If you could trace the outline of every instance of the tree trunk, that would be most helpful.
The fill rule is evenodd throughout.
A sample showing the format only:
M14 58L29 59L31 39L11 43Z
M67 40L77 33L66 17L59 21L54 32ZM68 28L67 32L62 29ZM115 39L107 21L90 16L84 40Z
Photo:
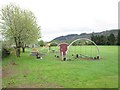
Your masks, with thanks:
M19 57L20 57L20 43L21 42L17 43L17 38L15 36L14 38L16 45L15 52L16 50L16 56Z
M16 56L19 57L20 57L20 48L16 48Z
M25 50L25 47L22 47L22 51L24 54Z

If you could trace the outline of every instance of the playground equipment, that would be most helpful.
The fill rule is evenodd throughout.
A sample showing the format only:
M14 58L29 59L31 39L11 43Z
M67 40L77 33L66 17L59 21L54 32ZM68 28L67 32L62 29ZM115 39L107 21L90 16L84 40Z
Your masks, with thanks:
M42 56L46 55L41 53L40 53L37 48L32 48L32 52L31 52L30 56L34 56L38 59L42 59Z
M68 61L69 59L73 59L73 58L75 59L80 58L85 59L89 60L87 59L92 60L99 60L100 58L100 51L98 47L95 43L95 42L92 41L92 40L85 38L82 38L74 40L68 47L67 54ZM71 50L73 50L74 47L74 54L73 51ZM71 47L72 45L73 47Z
M60 47L60 55L62 56L62 60L64 60L64 61L68 58L66 57L67 53L67 48L68 44L67 43L63 43L59 45Z
M80 59L95 60L99 60L100 58L100 52L98 46L95 44L96 43L91 40L86 38L79 38L81 39L77 39L73 41L73 42L68 45L67 43L61 43L59 46L59 54L56 54L55 57L60 58L61 56L62 60L66 61L64 60L72 60L82 58Z
M35 48L32 48L32 51L30 55L32 56L36 56L39 51Z
M48 48L48 53L50 51L51 47L51 43L48 43L48 45L47 43L45 47Z
M58 45L56 49L55 56L55 57L60 58L65 61L67 59L66 54L67 56L67 48L68 44L66 43L62 43ZM58 49L57 50L57 48L58 48Z

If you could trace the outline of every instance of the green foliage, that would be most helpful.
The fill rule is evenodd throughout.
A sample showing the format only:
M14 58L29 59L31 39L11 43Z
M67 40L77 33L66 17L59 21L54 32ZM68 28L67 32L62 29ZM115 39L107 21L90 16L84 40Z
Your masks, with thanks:
M21 32L22 35L21 38L23 44L32 44L36 42L37 42L37 41L40 37L40 30L39 32L40 28L41 27L38 27L36 20L36 18L32 12L27 10L23 10L23 11L22 15L23 13L22 18L23 16L22 20L23 18L22 22L24 22L22 34Z
M2 58L4 58L10 55L12 50L12 47L9 46L11 45L10 41L2 41L1 46L1 51L2 49L1 55L2 53Z
M44 46L45 44L43 40L40 40L38 43L39 46Z
M117 43L117 39L114 35L114 34L111 33L109 36L100 35L96 35L92 34L91 39L93 41L98 45L116 45Z
M118 35L118 29L113 29L111 30L105 30L101 32L95 32L89 33L75 34L71 34L63 36L58 37L52 40L51 42L55 42L60 43L65 42L71 44L69 43L76 39L85 38L86 38L90 39L92 35L97 36L95 35L99 36L97 35L101 36L102 35L106 37L106 39L108 35L109 36L112 32L116 38ZM117 39L115 43L116 45L117 41Z
M9 4L2 8L1 13L1 26L0 26L2 34L3 34L4 38L6 41L11 40L15 43L12 44L15 44L18 49L21 47L23 47L27 44L29 44L37 42L38 38L40 38L40 28L37 24L35 15L30 11L28 10L24 10L22 9L18 6L11 4ZM18 56L20 56L19 54ZM20 53L20 50L19 51Z
M115 38L114 34L111 33L107 38L108 40L108 44L112 45L116 44L115 43L116 38Z
M2 58L4 58L10 55L10 51L8 49L4 48L2 48Z
M58 46L58 43L54 42L53 42L49 45L52 46Z

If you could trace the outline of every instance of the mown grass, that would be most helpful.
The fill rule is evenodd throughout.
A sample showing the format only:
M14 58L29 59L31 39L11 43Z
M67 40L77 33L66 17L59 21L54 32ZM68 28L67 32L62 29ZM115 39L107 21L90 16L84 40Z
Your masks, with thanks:
M114 88L118 87L118 47L116 46L99 46L100 50L101 60L84 60L64 61L59 61L61 60L54 57L55 54L51 52L47 53L46 54L43 58L42 60L38 60L34 57L30 56L31 49L26 49L26 51L25 53L21 53L21 57L19 58L18 58L14 55L12 55L6 58L4 58L2 63L3 69L3 81L2 85L4 88L7 87L15 87L20 88L24 87L33 88Z

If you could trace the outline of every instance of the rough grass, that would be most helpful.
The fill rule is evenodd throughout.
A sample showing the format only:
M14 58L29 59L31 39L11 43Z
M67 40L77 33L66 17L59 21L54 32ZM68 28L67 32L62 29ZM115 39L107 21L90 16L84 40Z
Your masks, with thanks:
M60 61L60 60L55 58L53 53L50 52L45 55L42 60L38 60L34 57L30 56L30 53L31 49L26 49L26 53L22 53L20 58L15 57L15 55L12 55L4 59L2 63L3 77L3 82L2 84L3 88L13 87L20 88L24 87L25 88L114 88L118 87L118 47L116 46L99 46L100 49L100 53L103 59L95 61L93 60L84 60L64 61Z

